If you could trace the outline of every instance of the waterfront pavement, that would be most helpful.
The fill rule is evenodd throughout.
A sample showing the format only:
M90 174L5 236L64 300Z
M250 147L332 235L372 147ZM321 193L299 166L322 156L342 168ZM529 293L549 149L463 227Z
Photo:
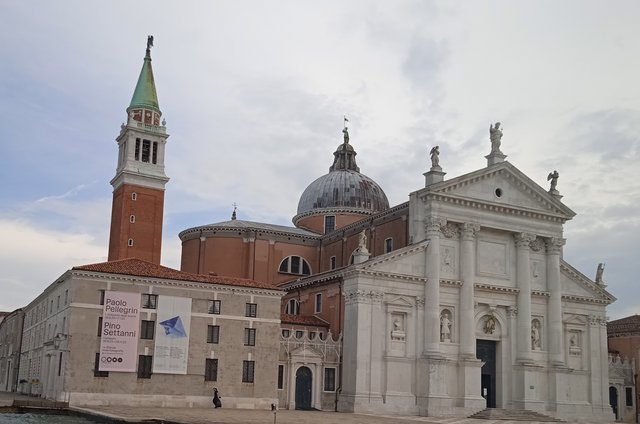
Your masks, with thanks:
M300 411L278 410L274 420L273 412L266 410L255 410L199 408L175 408L105 406L101 407L81 408L73 407L69 408L84 414L114 419L119 421L133 423L154 423L207 424L358 424L417 424L421 423L432 424L523 424L528 423L521 421L487 420L464 418L419 417L413 416L386 416L344 413L317 411ZM0 407L12 405L13 400L24 400L41 401L41 399L7 392L0 392ZM539 424L535 420L529 424Z
M278 410L274 421L274 412L263 410L257 410L185 408L94 407L93 407L89 409L77 409L83 412L101 415L136 423L146 420L154 420L188 424L342 424L400 424L423 423L446 424L501 424L516 423L510 421L484 420L465 418L447 418L404 416L384 416L318 411L300 411ZM520 420L517 424L524 424Z

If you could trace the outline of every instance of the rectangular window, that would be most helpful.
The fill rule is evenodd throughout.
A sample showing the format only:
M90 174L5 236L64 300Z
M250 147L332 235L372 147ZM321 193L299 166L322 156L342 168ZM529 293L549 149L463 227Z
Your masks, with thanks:
M95 354L94 371L94 377L108 377L110 372L106 371L99 371L100 357L100 356L99 352Z
M143 140L142 145L142 150L141 161L144 162L148 163L150 161L151 151L150 153L151 147L151 142L148 140Z
M279 389L283 389L284 387L284 365L278 365L277 384L277 388Z
M388 253L392 251L393 249L393 240L392 238L389 238L385 239L385 253Z
M145 379L151 378L152 372L152 356L148 355L139 355L138 369L137 374L138 378L147 378Z
M325 216L325 234L329 233L335 230L335 216L331 215L327 215L329 216Z
M66 306L68 303L68 290L69 289L65 290L65 294L64 303Z
M100 305L104 305L105 299L105 290L99 290L99 303Z
M61 298L58 294L57 299L57 303L56 310L59 311L60 309L60 302Z
M244 345L247 346L255 346L255 343L256 329L252 328L245 328L244 335Z
M61 376L62 362L63 356L63 352L59 352L59 356L58 371L58 376Z
M153 146L152 161L153 164L157 164L158 143L157 142L153 142Z
M209 300L208 303L208 314L220 314L221 312L221 301L219 300Z
M97 336L100 337L101 337L102 331L103 321L103 317L99 317L98 320Z
M140 142L141 142L140 138L136 138L135 153L135 159L136 161L140 160Z
M332 256L331 258L330 256L330 270L332 270L336 269L336 256Z
M152 340L154 337L155 321L143 320L141 322L140 339L145 339Z
M242 382L251 383L255 382L254 381L254 373L255 361L249 361L245 360L244 362L243 360L242 378Z
M321 313L322 311L322 295L321 293L317 293L315 296L315 313Z
M205 373L204 380L207 381L217 381L218 361L218 359L206 359L205 366Z
M335 379L336 369L334 368L325 368L324 371L324 391L335 391Z
M217 325L208 325L207 332L207 343L218 344L219 342L219 331L220 327Z
M633 391L631 387L627 387L625 388L626 402L626 406L633 406Z
M253 303L246 303L246 311L245 316L250 317L256 317L257 315L257 304Z
M142 294L142 308L149 309L156 309L157 307L157 295L149 294Z

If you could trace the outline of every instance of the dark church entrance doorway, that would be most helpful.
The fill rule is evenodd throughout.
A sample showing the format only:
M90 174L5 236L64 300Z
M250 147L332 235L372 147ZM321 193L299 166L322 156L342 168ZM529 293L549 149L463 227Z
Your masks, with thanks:
M618 393L616 388L610 385L609 390L609 397L610 405L612 409L615 416L616 421L617 420L619 419L618 406Z
M496 408L496 358L497 342L488 340L476 340L476 348L477 358L484 362L481 371L481 394L486 400L488 408Z
M312 408L311 402L312 398L312 371L307 367L303 366L298 369L296 373L295 405L296 409L308 410Z

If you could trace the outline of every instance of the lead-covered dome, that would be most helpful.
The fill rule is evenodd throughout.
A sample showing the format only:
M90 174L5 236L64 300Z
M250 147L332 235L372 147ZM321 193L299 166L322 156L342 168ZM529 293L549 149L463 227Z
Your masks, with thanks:
M293 219L295 225L302 217L319 214L324 214L333 210L337 212L342 212L369 215L389 208L389 202L384 192L376 182L360 172L355 160L356 152L350 144L347 128L343 129L344 141L334 153L334 163L330 168L329 173L318 178L305 189L298 203L297 215Z

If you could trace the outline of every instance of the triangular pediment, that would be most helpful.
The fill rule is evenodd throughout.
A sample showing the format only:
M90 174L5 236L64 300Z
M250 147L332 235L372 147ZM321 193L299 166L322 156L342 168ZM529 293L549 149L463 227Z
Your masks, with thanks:
M561 276L560 281L561 285L561 289L563 296L573 298L577 300L593 301L599 303L609 304L615 301L615 297L605 290L603 286L595 283L583 274L564 261L561 261Z
M567 318L564 320L564 324L569 325L579 326L583 326L587 324L587 320L584 316L576 315L571 315L571 316Z
M570 219L576 214L561 202L558 197L553 195L532 180L507 161L460 176L453 179L433 184L420 191L419 195L426 194L438 194L445 197L484 204L510 208L554 216L565 219Z
M428 242L424 241L414 245L410 245L383 255L377 256L359 265L357 268L363 270L393 274L398 274L421 277L424 277L425 273L424 269L425 265L425 252Z
M305 345L293 350L290 354L290 356L294 357L301 357L309 359L318 359L322 358L322 354L318 351L307 345Z
M412 308L415 304L415 300L411 300L411 299L404 296L397 296L397 297L389 299L388 301L385 301L385 304L397 307L406 308Z

